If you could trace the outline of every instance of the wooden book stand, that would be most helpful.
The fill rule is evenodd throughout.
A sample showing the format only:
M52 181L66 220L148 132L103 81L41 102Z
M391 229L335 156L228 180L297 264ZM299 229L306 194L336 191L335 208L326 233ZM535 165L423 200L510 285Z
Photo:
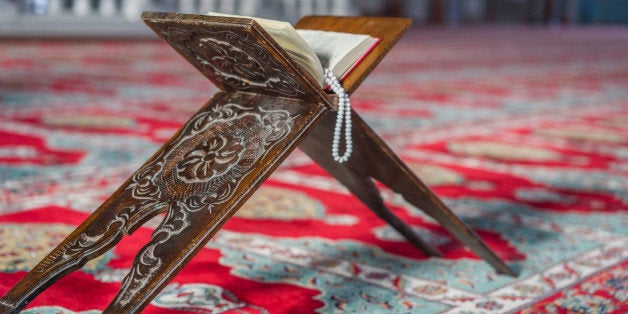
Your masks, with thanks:
M50 285L111 248L124 236L130 234L148 220L160 213L167 212L165 218L152 235L152 240L140 250L116 297L106 309L107 313L138 312L148 304L243 204L288 155L298 146L370 208L426 254L439 256L440 252L426 243L386 207L372 179L376 179L434 218L454 236L493 266L500 273L514 275L513 271L469 228L410 170L357 114L353 112L354 152L348 163L338 164L331 157L331 142L337 98L320 89L310 76L303 72L255 21L248 19L148 12L141 16L146 24L221 89L162 147L84 222L6 294L0 300L0 313L17 312ZM352 93L409 27L410 20L394 18L339 17L304 17L295 27L369 34L383 40L343 82L346 92Z

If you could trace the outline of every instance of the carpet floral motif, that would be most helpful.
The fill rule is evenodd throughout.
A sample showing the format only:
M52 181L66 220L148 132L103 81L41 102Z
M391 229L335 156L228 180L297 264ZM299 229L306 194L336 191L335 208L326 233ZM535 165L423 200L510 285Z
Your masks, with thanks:
M262 187L241 208L236 215L243 218L252 219L298 220L313 219L321 219L324 215L324 208L321 203L303 193L288 189L273 187Z
M268 311L258 307L246 304L238 300L236 296L230 291L226 291L220 287L211 285L201 284L196 284L178 285L174 284L167 287L152 301L152 305L157 307L178 310L190 311L198 313L223 313L227 312L256 313L269 313Z
M626 263L614 267L609 271L597 275L586 282L565 290L552 297L547 301L535 305L529 309L522 311L523 314L542 313L549 313L547 312L560 313L564 312L571 313L607 313L620 312L626 309L625 304L628 304L628 272L626 272Z

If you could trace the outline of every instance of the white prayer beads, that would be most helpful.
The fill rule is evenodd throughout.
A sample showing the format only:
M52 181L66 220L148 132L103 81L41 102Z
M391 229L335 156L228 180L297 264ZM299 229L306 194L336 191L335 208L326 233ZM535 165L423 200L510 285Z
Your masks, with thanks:
M353 146L352 139L352 127L351 106L349 96L345 91L334 74L329 69L325 69L325 80L332 90L339 98L338 109L332 143L332 156L336 162L341 163L347 162L352 153ZM345 151L341 157L339 153L340 139L343 126L343 120L344 122Z

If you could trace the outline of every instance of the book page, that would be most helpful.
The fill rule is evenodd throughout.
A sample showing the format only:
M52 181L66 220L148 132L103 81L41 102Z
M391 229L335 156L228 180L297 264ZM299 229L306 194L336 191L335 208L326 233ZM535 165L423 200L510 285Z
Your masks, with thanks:
M343 77L362 57L370 51L372 47L378 43L379 39L366 35L313 30L304 30L300 29L296 31L314 51L318 57L323 68L328 68L339 78Z

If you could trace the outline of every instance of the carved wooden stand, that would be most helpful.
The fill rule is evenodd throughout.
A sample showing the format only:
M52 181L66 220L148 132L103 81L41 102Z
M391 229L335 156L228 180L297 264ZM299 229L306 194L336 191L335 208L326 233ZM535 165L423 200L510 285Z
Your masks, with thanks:
M104 311L110 313L140 312L190 260L239 208L288 155L298 146L346 187L380 217L390 224L426 254L439 256L440 252L421 239L385 206L372 180L376 179L434 218L458 239L493 266L500 273L514 275L513 271L468 227L429 190L357 114L353 112L354 152L348 163L339 164L332 160L330 147L335 116L336 97L326 93L294 63L270 36L254 20L193 15L148 12L143 15L144 22L222 90L205 105L153 156L84 222L0 300L0 313L16 313L50 285L111 248L124 236L130 234L149 219L163 212L167 212L162 224L152 233L152 239L136 256L130 272L123 281L119 294ZM305 17L295 27L369 34L383 40L343 83L346 91L352 93L411 24L407 19L352 17Z

